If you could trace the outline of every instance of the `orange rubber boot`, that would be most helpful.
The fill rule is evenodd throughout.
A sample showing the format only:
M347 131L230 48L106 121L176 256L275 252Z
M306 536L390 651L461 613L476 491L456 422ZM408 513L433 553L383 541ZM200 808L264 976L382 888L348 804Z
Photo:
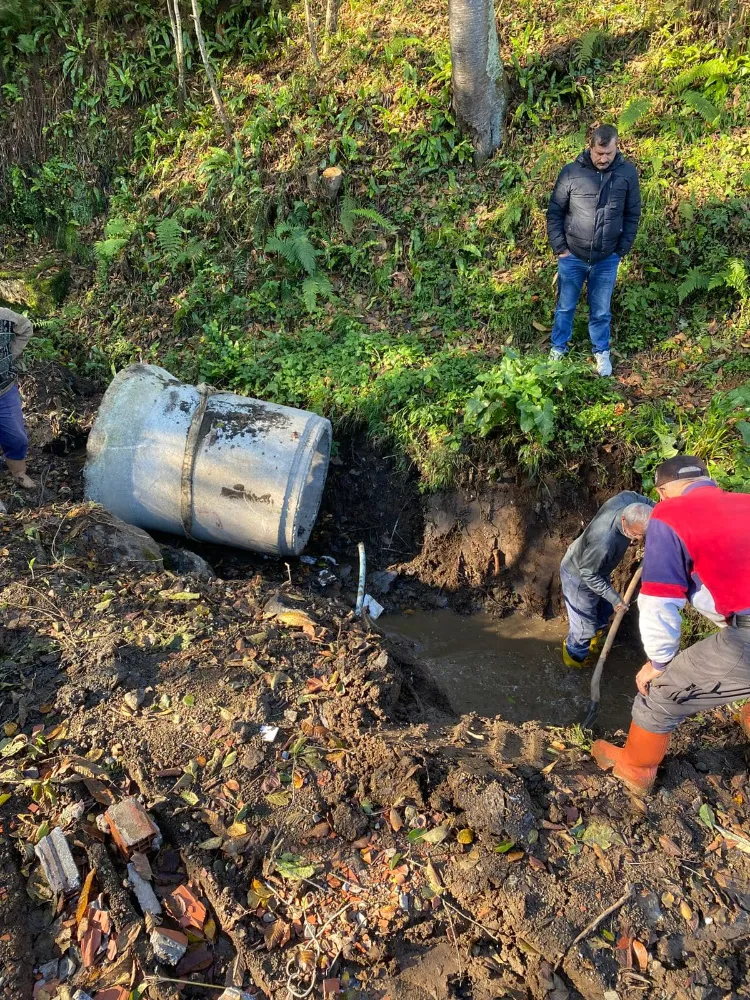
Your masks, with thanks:
M750 700L740 708L738 715L738 720L741 727L747 738L750 739Z
M670 740L670 734L652 734L632 721L625 746L620 748L604 740L596 740L592 748L592 755L601 769L606 770L613 769L614 776L618 778L636 795L642 797L648 795L652 790L658 767L666 754Z

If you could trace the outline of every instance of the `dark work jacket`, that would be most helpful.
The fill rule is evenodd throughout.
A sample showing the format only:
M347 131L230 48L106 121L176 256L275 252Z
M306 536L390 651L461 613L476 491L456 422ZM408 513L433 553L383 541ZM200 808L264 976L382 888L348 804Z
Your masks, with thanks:
M618 152L613 162L607 170L601 171L595 168L588 149L560 171L552 194L547 214L547 232L554 252L558 255L568 251L588 263L595 263L615 253L622 257L630 250L636 237L641 211L641 198L636 168Z
M610 575L622 559L631 542L621 531L621 517L625 508L632 503L643 503L653 507L653 501L633 491L623 491L606 501L580 536L571 543L562 561L561 568L582 580L589 589L603 597L614 606L621 600L610 581Z

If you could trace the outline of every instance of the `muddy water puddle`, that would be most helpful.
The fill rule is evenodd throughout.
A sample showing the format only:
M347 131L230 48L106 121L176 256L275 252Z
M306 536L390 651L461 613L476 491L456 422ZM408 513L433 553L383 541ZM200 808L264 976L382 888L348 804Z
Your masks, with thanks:
M575 670L563 666L560 655L561 642L567 633L567 623L561 619L547 621L514 614L498 621L485 614L461 616L449 610L435 612L417 611L408 615L382 617L380 623L390 634L412 641L416 653L429 669L434 679L458 714L473 712L488 717L498 715L516 724L532 719L548 725L570 725L583 719L589 704L591 669ZM628 726L635 689L634 677L644 658L639 650L618 639L608 657L603 674L601 706L596 728L609 731Z

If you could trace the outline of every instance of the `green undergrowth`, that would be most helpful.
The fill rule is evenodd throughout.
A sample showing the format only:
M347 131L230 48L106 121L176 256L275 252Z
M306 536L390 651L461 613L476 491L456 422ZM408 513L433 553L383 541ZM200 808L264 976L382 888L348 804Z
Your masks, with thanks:
M480 171L452 118L446 10L403 1L387 5L352 0L318 74L309 63L301 8L273 3L204 4L205 23L235 135L225 142L195 65L186 109L177 112L168 25L161 11L135 3L125 21L98 4L94 18L83 0L67 0L17 26L0 27L14 47L4 61L0 123L19 120L37 61L58 59L69 100L47 128L45 159L21 156L0 166L5 222L15 230L62 244L90 275L89 284L43 332L36 350L106 372L138 358L160 363L179 376L326 413L341 427L365 426L418 466L425 489L449 485L472 464L489 477L508 462L532 473L574 470L600 448L620 454L648 482L655 463L681 449L698 451L733 489L750 489L748 359L750 300L750 167L747 163L750 56L722 22L673 4L512 0L498 15L510 93L507 143ZM614 300L614 348L622 382L596 379L588 359L585 305L578 311L571 360L551 365L546 359L554 302L555 265L545 237L544 211L557 170L583 148L587 126L596 121L619 121L625 150L641 170L645 210L634 252L623 262ZM331 164L344 170L343 192L333 205L312 194L310 176ZM636 370L649 392L632 389Z

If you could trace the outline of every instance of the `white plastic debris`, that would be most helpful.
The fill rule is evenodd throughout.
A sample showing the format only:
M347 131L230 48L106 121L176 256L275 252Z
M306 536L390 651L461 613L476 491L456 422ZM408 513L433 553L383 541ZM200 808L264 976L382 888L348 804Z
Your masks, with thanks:
M365 594L363 602L363 610L366 610L369 615L372 619L377 619L384 612L384 607L369 594Z
M92 997L87 993L79 989L72 995L72 1000L92 1000Z
M317 561L317 558L307 555L303 555L299 557L301 562L306 565L315 565Z
M35 852L40 861L45 878L53 892L71 893L81 888L80 876L63 831L59 827L55 827L49 834L41 839L35 848Z
M216 1000L255 1000L255 998L249 993L243 991L237 987L227 987L224 991Z
M260 731L263 741L273 743L275 740L279 732L279 727L268 725L261 725Z
M127 865L128 880L135 893L139 905L144 915L148 912L155 916L162 913L162 907L150 883L142 878L135 868L132 862Z

